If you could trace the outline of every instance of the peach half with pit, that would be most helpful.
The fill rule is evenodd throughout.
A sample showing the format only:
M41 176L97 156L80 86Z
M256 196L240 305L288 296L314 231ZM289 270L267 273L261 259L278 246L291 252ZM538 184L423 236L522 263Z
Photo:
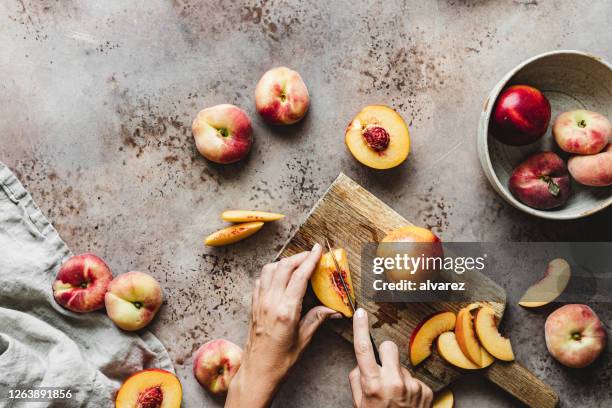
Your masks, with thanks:
M452 312L438 312L425 319L418 324L413 331L409 343L409 358L412 365L415 366L419 364L432 354L432 345L436 338L443 333L455 329L456 315Z
M476 315L474 324L476 333L481 344L493 357L503 361L514 361L514 355L510 340L502 336L499 332L497 326L497 318L494 311L491 307L485 306L478 309Z
M350 306L349 295L354 305L355 297L347 255L346 251L342 248L337 248L327 253L323 254L317 265L317 266L311 277L311 284L316 297L320 300L322 304L341 313L347 317L351 317L353 312ZM342 278L347 286L350 293L346 293L341 281L340 274ZM340 270L336 268L333 256L338 263Z
M175 375L167 371L160 369L148 369L136 373L129 377L122 385L118 391L116 396L115 403L115 408L180 408L182 397L182 387L180 382Z
M404 162L408 156L410 148L410 138L408 126L398 112L389 107L380 105L371 105L364 108L357 114L347 127L345 135L345 142L349 150L356 160L369 167L376 169L389 169L397 166Z

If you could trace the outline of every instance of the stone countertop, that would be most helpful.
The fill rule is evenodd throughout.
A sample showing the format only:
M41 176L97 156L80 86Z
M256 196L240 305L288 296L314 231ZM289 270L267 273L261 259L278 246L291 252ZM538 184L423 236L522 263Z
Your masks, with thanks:
M536 219L510 207L488 186L476 154L475 133L484 98L502 75L524 59L549 50L578 49L612 59L612 33L609 29L610 2L603 0L586 3L575 1L343 1L313 2L261 0L242 4L231 1L159 0L138 1L10 0L0 3L0 86L4 101L0 108L0 159L15 171L74 252L93 251L106 259L115 273L136 269L156 275L165 289L166 303L151 328L168 347L184 386L185 406L218 405L200 389L191 374L191 354L202 342L221 336L242 344L246 336L251 285L261 266L271 260L337 174L344 171L414 223L431 228L446 241L567 241L610 240L612 220L610 209L580 221L558 222ZM546 353L543 336L544 313L525 312L510 303L503 329L512 335L519 360L554 387L561 394L562 406L612 406L610 350L591 370L565 370ZM350 345L323 328L280 392L275 407L345 407L351 405L347 374L355 363ZM364 167L351 158L343 142L344 127L365 104L386 103L399 111L410 124L413 150L404 166L381 173ZM254 121L255 145L247 161L227 166L212 165L196 153L190 130L191 121L199 109L226 101L243 107ZM253 91L261 74L271 67L283 64L300 71L309 87L313 106L303 122L283 129L266 126L254 111ZM284 212L287 219L267 227L255 238L220 250L203 248L202 237L223 224L218 215L225 208L254 208ZM517 406L516 401L474 376L452 385L460 407ZM607 305L591 305L610 324L612 309Z

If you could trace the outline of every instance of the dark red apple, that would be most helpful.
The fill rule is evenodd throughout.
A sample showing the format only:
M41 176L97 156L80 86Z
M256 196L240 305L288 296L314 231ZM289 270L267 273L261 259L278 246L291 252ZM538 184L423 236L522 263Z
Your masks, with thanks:
M515 85L508 87L498 98L492 114L490 129L493 136L501 142L509 145L518 146L529 144L534 142L544 135L546 131L551 118L551 107L547 98L536 88L526 85Z
M540 209L551 209L563 205L569 197L570 191L570 179L567 167L562 159L556 154L552 152L541 152L531 156L514 169L509 181L509 188L512 194L520 201L533 208Z

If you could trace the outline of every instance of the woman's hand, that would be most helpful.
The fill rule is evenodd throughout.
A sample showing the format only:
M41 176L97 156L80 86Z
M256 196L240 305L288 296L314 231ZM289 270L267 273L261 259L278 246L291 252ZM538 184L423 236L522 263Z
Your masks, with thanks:
M348 375L352 391L355 408L428 408L432 405L433 394L430 388L420 381L412 377L409 371L400 365L399 354L396 344L390 341L383 342L379 349L380 358L382 367L376 363L369 335L368 314L362 309L358 309L353 318L354 345L358 366Z
M311 340L315 332L328 317L341 318L341 314L321 305L312 309L301 319L302 302L310 278L322 253L322 247L317 243L311 251L301 253L263 267L260 278L256 281L252 296L252 312L249 335L240 368L230 385L225 407L268 407L278 387Z

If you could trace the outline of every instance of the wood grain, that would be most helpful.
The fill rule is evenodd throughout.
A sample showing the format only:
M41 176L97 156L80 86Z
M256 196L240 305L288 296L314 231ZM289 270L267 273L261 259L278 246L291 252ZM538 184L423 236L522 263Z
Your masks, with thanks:
M462 371L446 363L436 352L422 364L415 368L410 365L408 358L408 348L409 336L417 324L427 316L438 311L458 311L465 303L448 302L426 303L374 303L363 298L361 288L362 282L360 270L362 249L365 244L380 241L389 231L411 223L348 177L341 173L312 210L305 221L281 251L278 258L286 257L309 249L316 243L324 243L327 237L333 246L346 248L358 305L364 308L369 314L372 335L378 345L385 340L392 340L399 346L401 363L435 391L441 390L460 375ZM501 366L497 363L483 372L485 376L529 405L536 407L552 407L554 392L517 363ZM468 290L488 293L489 304L501 319L505 308L506 296L503 289L484 275L471 275L477 281L468 286ZM352 343L352 328L349 319L329 322L333 330ZM303 304L308 307L318 302L310 291Z

